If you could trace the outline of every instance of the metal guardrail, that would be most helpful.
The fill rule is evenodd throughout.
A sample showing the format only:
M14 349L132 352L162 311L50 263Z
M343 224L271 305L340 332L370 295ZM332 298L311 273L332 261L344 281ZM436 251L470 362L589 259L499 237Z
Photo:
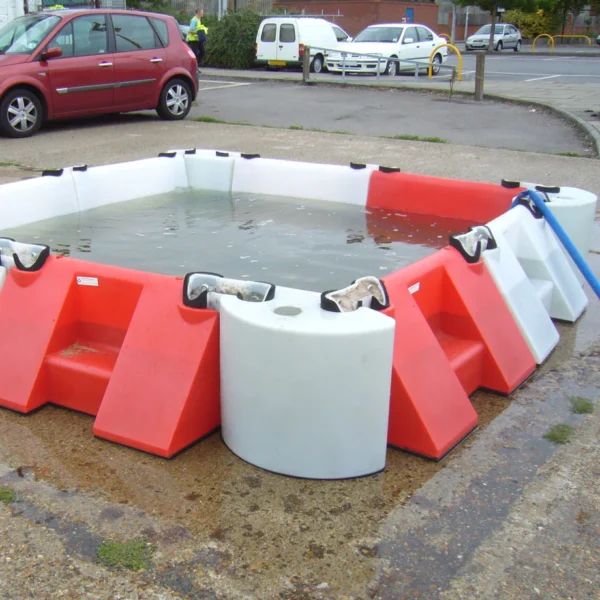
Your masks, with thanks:
M540 34L533 40L532 47L532 54L535 50L536 42L541 38L545 37L550 39L551 49L552 47L552 52L555 52L555 39L558 38L562 39L565 38L570 38L587 39L588 45L592 46L592 41L590 37L585 35L569 35L565 34L557 35L544 34Z
M451 80L462 77L460 71L457 72L457 67L427 61L412 59L401 59L394 57L389 58L378 55L365 53L342 51L338 49L313 46L305 46L303 62L303 82L310 82L310 65L312 60L311 51L321 51L326 62L326 52L333 52L341 55L342 59L342 80L346 79L346 58L349 56L373 58L377 60L376 78L379 82L380 76L380 66L382 62L388 63L390 61L398 63L398 72L400 72L400 63L407 63L415 65L415 78L419 78L419 70L427 68L429 74L433 68L437 67L451 71ZM435 52L441 47L449 45L445 44L436 48L429 59L431 60ZM459 69L462 65L462 60L457 49L456 50L459 56Z

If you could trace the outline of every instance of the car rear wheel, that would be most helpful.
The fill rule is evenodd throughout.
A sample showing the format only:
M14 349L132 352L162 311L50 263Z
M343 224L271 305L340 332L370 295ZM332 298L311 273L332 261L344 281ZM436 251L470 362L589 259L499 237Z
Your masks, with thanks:
M159 104L156 110L160 117L166 120L182 120L187 116L191 108L192 102L192 94L189 84L182 79L171 79L163 88L160 95Z
M13 138L23 138L32 136L40 129L43 118L43 111L41 103L37 96L28 90L24 89L16 89L7 93L0 104L0 131L6 135Z
M318 54L313 59L310 68L311 71L315 73L321 73L324 69L324 60L322 55Z
M522 43L519 39L514 49L515 52L519 52L521 48Z
M385 70L385 74L389 76L394 76L398 75L398 70L399 72L398 66L399 66L397 61L395 60L389 60L386 65ZM390 57L393 58L397 58L395 57Z
M432 74L434 75L438 75L441 69L440 65L442 64L442 58L440 54L436 54L433 58L432 63Z

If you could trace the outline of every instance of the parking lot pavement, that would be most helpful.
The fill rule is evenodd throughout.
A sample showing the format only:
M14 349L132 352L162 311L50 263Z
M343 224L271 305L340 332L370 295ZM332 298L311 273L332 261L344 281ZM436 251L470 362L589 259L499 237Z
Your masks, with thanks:
M495 103L490 101L479 102L456 96L450 103L445 96L390 89L382 90L347 88L328 86L307 86L285 82L244 82L244 87L235 87L235 81L223 80L221 84L215 84L216 78L200 76L200 96L191 113L191 117L273 127L313 129L367 136L416 136L420 138L434 138L456 144L552 153L573 153L591 155L589 146L568 123L540 110L529 107Z
M526 153L467 146L344 135L335 135L317 132L272 128L260 128L188 121L168 123L160 120L154 115L131 114L79 122L58 123L32 138L21 140L4 140L0 145L0 162L16 165L1 168L12 177L25 167L46 168L81 164L96 165L148 157L173 148L207 148L257 153L268 157L341 164L353 161L401 167L403 171L479 181L497 182L501 179L535 181L551 185L567 181L571 185L596 191L600 177L600 161L536 153ZM38 176L35 172L23 171L21 176Z

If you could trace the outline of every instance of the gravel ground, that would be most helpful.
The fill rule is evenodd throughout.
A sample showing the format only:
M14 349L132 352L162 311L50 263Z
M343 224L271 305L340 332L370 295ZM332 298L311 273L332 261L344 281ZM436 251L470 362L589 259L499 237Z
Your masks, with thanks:
M0 410L0 487L15 491L15 501L0 505L0 599L76 598L129 599L138 598L348 600L419 598L437 599L480 598L599 598L599 497L600 303L592 298L585 314L575 326L560 324L561 344L531 380L509 399L478 392L472 398L481 419L481 428L440 464L389 449L387 470L377 476L346 482L313 482L284 478L255 469L230 454L217 433L169 462L93 438L92 418L50 406L28 416ZM341 137L307 132L260 131L259 136L249 127L183 125L151 127L143 120L123 125L98 125L92 149L88 129L58 132L13 145L1 144L0 160L35 168L87 162L94 164L151 155L170 147L214 147L261 152L266 155L336 163L359 159L386 164L402 163L404 170L491 181L504 177L564 183L595 190L599 166L597 161L462 147L347 138L347 146L328 142ZM102 541L144 539L155 549L150 566L139 572L117 571L98 564L97 553ZM575 426L572 442L561 447L542 438L550 425L567 422ZM568 397L581 396L593 401L596 411L589 415L571 415ZM0 182L36 175L36 171L17 166L0 167ZM600 274L598 227L589 264Z

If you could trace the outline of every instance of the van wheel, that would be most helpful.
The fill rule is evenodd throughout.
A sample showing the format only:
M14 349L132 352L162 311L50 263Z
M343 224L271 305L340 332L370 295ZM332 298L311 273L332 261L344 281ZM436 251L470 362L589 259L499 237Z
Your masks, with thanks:
M0 131L9 137L16 138L23 138L32 136L40 129L43 117L43 110L40 101L35 94L26 89L18 88L7 93L0 103Z
M324 69L324 59L322 55L319 54L314 57L310 66L310 71L316 73L321 73Z
M190 87L188 83L182 79L176 78L169 81L163 88L160 95L159 103L156 109L159 116L165 120L181 120L185 118L191 109L192 101L192 96Z

